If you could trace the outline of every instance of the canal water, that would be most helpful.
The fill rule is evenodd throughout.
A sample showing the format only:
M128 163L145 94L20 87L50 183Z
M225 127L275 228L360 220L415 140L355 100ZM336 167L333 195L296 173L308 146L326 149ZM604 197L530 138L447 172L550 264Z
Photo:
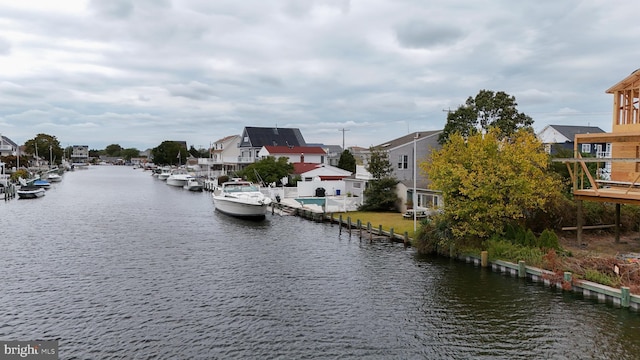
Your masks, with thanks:
M63 181L52 185L43 198L0 202L0 340L59 340L60 359L517 359L638 359L640 355L640 316L636 313L466 264L442 258L422 258L400 244L363 241L340 230L336 225L315 223L296 217L269 214L264 222L248 222L216 213L209 193L195 193L169 186L137 168L95 165L89 169L65 173Z

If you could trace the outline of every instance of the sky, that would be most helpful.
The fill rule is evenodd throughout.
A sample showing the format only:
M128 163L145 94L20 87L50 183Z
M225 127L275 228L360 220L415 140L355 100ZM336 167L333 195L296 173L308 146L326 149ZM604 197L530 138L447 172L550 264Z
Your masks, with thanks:
M201 149L226 136L240 134L245 126L299 128L307 143L369 147L415 132L443 129L448 110L454 110L481 90L503 91L515 97L519 110L532 117L537 133L547 125L588 125L611 131L612 96L604 91L640 67L639 22L640 3L603 1L419 0L13 0L0 0L0 133L21 144L41 133L55 136L62 146L85 145L100 150L111 144L143 150L160 145L165 140L182 141Z

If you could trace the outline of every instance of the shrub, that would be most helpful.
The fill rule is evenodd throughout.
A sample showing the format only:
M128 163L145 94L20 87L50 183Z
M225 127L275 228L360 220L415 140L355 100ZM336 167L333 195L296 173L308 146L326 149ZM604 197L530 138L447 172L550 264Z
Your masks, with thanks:
M537 241L537 247L544 249L551 249L560 250L560 246L558 237L554 231L547 229L545 229L540 235Z
M535 235L531 229L528 229L525 234L524 237L524 241L523 245L528 247L532 247L536 246L537 240Z
M511 243L504 240L498 240L493 238L486 241L486 246L490 259L494 260L498 259L516 263L521 260L523 260L528 264L534 266L540 266L543 261L544 252L537 248L533 248Z
M604 285L613 287L617 287L619 284L619 280L612 277L606 274L594 269L586 269L584 276L586 280L590 281Z

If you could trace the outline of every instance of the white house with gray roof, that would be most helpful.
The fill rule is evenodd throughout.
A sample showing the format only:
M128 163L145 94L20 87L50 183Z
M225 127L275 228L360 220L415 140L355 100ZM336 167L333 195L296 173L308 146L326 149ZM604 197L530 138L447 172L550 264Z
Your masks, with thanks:
M553 155L564 149L573 152L574 146L574 139L576 134L589 134L604 133L606 132L598 127L588 126L553 125L546 125L537 135L538 139L544 144L546 152ZM605 155L605 153L610 153L610 144L608 148L606 143L596 143L592 144L582 144L580 149L582 153L590 154L596 157L610 157Z

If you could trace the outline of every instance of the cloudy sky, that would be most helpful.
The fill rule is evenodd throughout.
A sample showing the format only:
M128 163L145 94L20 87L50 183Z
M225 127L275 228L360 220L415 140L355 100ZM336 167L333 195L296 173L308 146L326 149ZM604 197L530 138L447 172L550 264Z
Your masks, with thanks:
M366 147L379 144L411 132L444 128L448 108L453 110L483 89L506 92L516 97L519 110L533 117L536 131L549 124L598 126L610 132L612 96L604 91L640 67L638 5L634 2L537 0L533 1L489 0L117 0L0 0L0 133L22 144L40 132L56 136L63 146L79 144L100 150L112 143L142 149L158 146L163 140L183 140L199 149L227 135L240 134L245 126L299 128L308 143L343 144Z

